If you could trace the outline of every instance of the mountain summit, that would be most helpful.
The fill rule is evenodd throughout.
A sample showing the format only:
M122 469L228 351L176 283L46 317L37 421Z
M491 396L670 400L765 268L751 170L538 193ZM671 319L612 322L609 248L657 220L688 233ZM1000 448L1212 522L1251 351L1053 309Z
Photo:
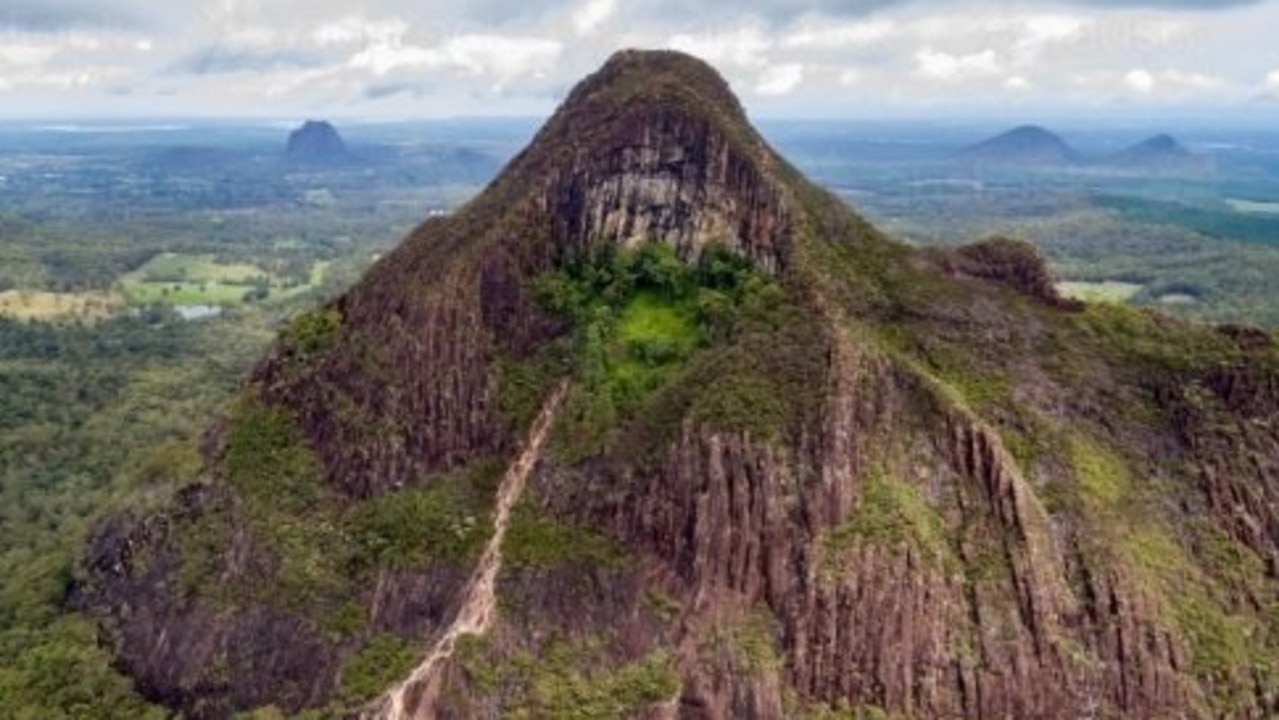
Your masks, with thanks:
M1141 169L1172 169L1189 167L1203 163L1192 152L1171 135L1159 134L1129 147L1115 154L1108 160L1109 164L1126 168Z
M1279 354L1263 331L1204 327L1122 307L1086 307L1060 298L1033 247L1000 238L954 250L914 249L888 239L779 158L751 127L725 82L708 66L681 53L624 51L579 85L527 147L483 193L451 217L427 220L339 300L301 316L285 332L208 435L205 470L163 507L117 515L97 531L73 592L142 692L196 719L307 712L303 717L588 718L1264 718L1279 710Z
M290 133L286 147L286 156L290 161L302 163L340 163L349 159L347 148L335 127L326 121L308 120L301 126Z
M1057 135L1039 126L1025 124L990 139L964 149L960 154L961 159L982 163L996 163L1030 165L1056 165L1080 162L1080 154Z

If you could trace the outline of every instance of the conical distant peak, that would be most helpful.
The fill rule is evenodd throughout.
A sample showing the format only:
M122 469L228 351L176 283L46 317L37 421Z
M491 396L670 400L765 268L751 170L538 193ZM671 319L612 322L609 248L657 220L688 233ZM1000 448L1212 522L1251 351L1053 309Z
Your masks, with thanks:
M1022 125L982 142L964 149L960 154L963 158L983 162L1040 164L1054 164L1075 162L1079 160L1079 154L1056 134L1038 125Z

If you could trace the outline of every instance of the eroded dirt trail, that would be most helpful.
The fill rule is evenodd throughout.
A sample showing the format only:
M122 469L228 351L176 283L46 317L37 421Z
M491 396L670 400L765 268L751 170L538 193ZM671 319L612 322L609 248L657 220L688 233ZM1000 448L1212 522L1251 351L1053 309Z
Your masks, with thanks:
M403 680L388 690L361 716L365 720L428 720L434 717L433 688L438 670L453 655L458 639L464 635L485 633L492 622L496 606L495 587L497 578L502 566L502 548L512 509L521 496L529 476L541 456L541 452L567 389L567 381L558 386L535 419L524 447L506 472L498 491L493 521L494 529L466 588L463 603L455 619L418 666Z

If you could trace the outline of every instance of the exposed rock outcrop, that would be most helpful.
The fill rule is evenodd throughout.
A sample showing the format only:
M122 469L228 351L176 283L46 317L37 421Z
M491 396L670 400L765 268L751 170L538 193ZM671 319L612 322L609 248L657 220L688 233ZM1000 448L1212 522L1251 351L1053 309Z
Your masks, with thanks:
M483 194L451 218L426 222L341 299L298 320L254 373L233 413L211 436L206 478L163 512L111 521L98 534L77 593L143 691L195 718L221 719L263 705L349 714L398 680L430 650L464 601L496 490L493 468L505 466L536 409L565 376L572 389L505 539L496 618L483 637L459 638L417 711L428 717L489 718L517 709L535 717L792 718L883 713L910 718L1269 718L1277 707L1279 499L1279 365L1266 332L1235 328L1217 331L1123 308L1083 308L1057 297L1042 262L1029 246L1002 239L951 252L922 252L891 242L787 166L753 131L724 81L704 64L675 53L623 52L578 86L531 144ZM680 305L661 305L651 287L618 309L602 299L575 314L555 313L544 294L579 295L557 272L586 266L587 287L620 293L618 251L663 244L709 279ZM630 320L630 331L666 328L662 343L600 340ZM672 349L683 335L701 332L684 357ZM367 688L371 666L396 671ZM715 253L751 260L753 275Z

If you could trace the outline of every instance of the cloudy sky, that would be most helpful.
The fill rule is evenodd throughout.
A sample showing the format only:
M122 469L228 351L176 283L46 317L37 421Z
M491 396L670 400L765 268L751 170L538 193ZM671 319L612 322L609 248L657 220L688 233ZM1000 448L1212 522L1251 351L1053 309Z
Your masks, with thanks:
M74 117L206 115L372 117L429 117L546 113L574 82L620 47L671 47L695 53L718 66L755 114L767 116L915 116L944 112L996 116L1032 110L1082 114L1163 114L1186 110L1279 117L1279 0L1168 0L1025 2L986 0L547 0L173 0L0 0L0 117Z

